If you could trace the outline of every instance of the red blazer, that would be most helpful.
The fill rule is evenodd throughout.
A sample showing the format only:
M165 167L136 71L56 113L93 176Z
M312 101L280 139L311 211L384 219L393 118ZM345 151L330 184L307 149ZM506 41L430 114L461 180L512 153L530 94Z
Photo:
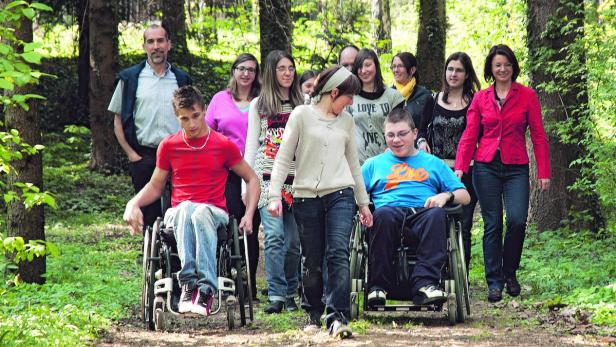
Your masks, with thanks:
M473 155L475 161L488 163L493 160L496 150L500 149L501 160L505 164L527 164L529 160L526 148L525 134L528 126L538 169L538 178L550 178L550 165L548 140L542 123L540 103L534 89L513 82L510 90L500 110L494 95L494 89L493 85L476 93L468 110L466 127L458 145L454 169L467 172ZM477 147L477 144L481 124L483 128L483 134Z

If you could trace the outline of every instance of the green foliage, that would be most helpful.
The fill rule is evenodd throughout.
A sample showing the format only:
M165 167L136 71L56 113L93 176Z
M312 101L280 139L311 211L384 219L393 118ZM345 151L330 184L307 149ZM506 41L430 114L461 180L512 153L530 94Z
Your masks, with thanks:
M115 321L126 316L139 300L141 281L141 262L137 261L142 238L129 236L126 228L116 225L124 203L129 199L132 188L126 176L106 176L88 170L86 163L90 145L88 133L83 127L70 126L61 134L47 134L44 139L47 146L43 158L46 169L44 179L45 185L57 193L59 208L47 214L47 254L58 255L48 259L45 285L20 284L14 281L0 282L0 346L79 346L90 343ZM22 249L30 248L21 238L13 238L13 246ZM12 270L16 267L0 258L0 269ZM40 243L35 242L34 246L41 252Z
M2 239L2 235L0 233L0 253L9 252L14 254L14 260L17 264L22 261L32 261L34 257L46 256L47 255L54 256L58 255L58 248L52 243L39 240L30 240L26 244L23 238L18 236L16 237L9 237Z
M592 313L591 322L612 327L616 326L616 264L613 260L616 256L616 236L613 232L598 238L596 234L582 232L576 233L554 232L544 232L539 234L533 234L524 253L523 266L519 276L524 284L530 286L532 301L544 301L547 305L560 304L566 304L587 309Z
M125 317L131 308L138 302L140 293L140 264L136 262L139 246L139 240L129 236L125 229L112 229L90 217L89 222L94 224L87 227L72 225L56 224L48 228L48 238L54 241L61 250L61 256L49 258L47 267L48 273L45 285L25 284L14 287L0 283L0 346L80 346L99 336L102 331L110 326L112 321Z
M98 172L88 170L87 163L89 156L90 140L89 131L86 127L68 126L63 134L54 133L45 135L44 141L47 147L43 158L46 168L44 172L44 182L47 187L53 187L58 203L58 208L47 214L47 218L53 221L60 221L70 219L78 219L80 215L93 213L100 214L117 213L122 210L134 191L128 176L123 174L119 175L108 175Z
M294 2L292 10L294 20L293 43L293 54L300 67L319 71L337 63L339 51L345 46L351 44L361 47L369 47L369 33L365 30L370 24L369 12L363 2L355 0L345 2L344 6L340 6L339 1L330 0L318 2Z

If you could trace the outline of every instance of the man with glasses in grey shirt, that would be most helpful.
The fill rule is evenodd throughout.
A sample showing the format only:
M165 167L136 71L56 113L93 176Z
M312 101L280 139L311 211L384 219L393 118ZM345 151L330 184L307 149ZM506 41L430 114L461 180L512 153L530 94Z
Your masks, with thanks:
M160 25L152 24L144 32L144 39L143 48L147 56L146 60L120 72L116 80L116 88L109 105L108 110L115 114L114 123L114 130L117 140L128 157L129 163L129 168L135 192L139 192L149 180L155 168L157 146L166 136L178 132L180 128L174 113L172 105L172 94L179 87L192 84L190 76L181 70L171 65L167 60L168 53L171 48L171 42L165 29ZM162 216L160 203L156 202L142 208L144 219L144 226L152 225L158 216Z

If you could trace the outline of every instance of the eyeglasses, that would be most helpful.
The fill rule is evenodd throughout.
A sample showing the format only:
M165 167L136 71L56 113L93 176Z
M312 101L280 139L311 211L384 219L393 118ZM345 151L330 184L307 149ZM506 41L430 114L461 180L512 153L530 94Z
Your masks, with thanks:
M396 137L400 139L402 139L411 133L411 129L407 130L396 133L387 133L386 132L385 137L390 140L394 140Z
M465 70L461 68L447 67L447 71L451 73L455 72L456 73L465 73Z
M249 67L248 68L243 66L239 66L234 69L239 72L241 74L245 72L246 72L249 74L255 74L257 69Z
M295 67L293 66L287 66L289 67L283 66L278 66L280 67L276 67L276 71L281 73L287 71L292 73L295 72Z
M406 68L404 65L400 64L393 64L395 65L391 65L391 70L403 69L407 69Z

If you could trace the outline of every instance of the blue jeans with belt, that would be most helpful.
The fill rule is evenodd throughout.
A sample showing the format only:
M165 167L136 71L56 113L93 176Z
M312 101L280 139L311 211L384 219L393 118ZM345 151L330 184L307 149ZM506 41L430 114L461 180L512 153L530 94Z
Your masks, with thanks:
M489 288L495 288L502 289L506 278L514 277L519 266L524 242L529 203L529 164L506 164L502 163L498 150L493 160L488 163L474 161L473 184L478 197L484 222L483 250L486 280ZM503 241L503 203L506 217L506 231Z
M352 188L346 188L321 197L311 198L294 198L293 211L298 227L304 260L302 281L303 285L303 296L308 303L311 311L322 313L325 308L327 315L325 321L328 328L336 319L346 324L350 309L350 281L349 258L349 243L356 206ZM323 271L322 267L324 256L327 264L327 273L326 304L322 303L323 287Z

